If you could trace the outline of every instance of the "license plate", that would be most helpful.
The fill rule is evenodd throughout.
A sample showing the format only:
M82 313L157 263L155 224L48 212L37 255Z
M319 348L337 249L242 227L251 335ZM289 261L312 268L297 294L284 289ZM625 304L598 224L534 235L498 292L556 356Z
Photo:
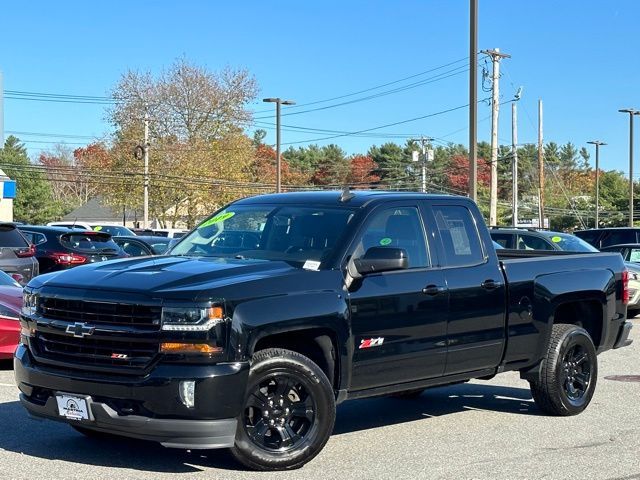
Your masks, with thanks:
M88 404L89 397L81 397L62 394L58 394L56 397L59 415L67 419L74 420L89 420L90 418Z

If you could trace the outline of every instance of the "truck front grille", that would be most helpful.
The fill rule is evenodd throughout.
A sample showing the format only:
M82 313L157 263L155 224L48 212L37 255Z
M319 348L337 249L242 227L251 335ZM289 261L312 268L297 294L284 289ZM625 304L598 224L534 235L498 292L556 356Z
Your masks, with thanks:
M158 357L161 316L161 306L107 302L42 295L38 298L37 311L39 317L36 336L31 343L33 352L39 362L58 366L78 369L91 368L105 372L115 373L140 374ZM72 326L80 322L93 331L81 337L67 331L68 326Z
M159 330L161 318L161 307L155 306L89 301L51 297L40 297L38 305L38 312L47 319L77 322L84 322L94 325L101 325L106 324L118 326L124 325L153 330Z
M156 339L149 339L152 341L130 341L126 339L117 339L93 338L89 337L79 338L68 335L48 332L38 332L36 338L37 356L45 359L52 360L58 363L87 366L96 366L121 368L126 367L137 370L145 368L151 362L158 352L158 343Z

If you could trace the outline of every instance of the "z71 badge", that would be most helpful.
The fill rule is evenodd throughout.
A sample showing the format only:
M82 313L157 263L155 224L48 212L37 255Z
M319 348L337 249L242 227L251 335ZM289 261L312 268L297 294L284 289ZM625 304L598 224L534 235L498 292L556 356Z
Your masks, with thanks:
M359 349L363 349L380 346L382 345L384 341L384 337L376 337L378 338L362 339L360 343Z

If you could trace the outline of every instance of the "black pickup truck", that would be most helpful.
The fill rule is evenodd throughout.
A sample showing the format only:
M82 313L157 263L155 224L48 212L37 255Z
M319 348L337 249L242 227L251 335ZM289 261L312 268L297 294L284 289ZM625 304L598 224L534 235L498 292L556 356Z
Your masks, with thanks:
M65 422L88 436L112 434L156 441L168 447L191 449L229 448L244 465L257 469L287 469L302 466L322 449L333 430L336 404L346 400L380 395L415 396L428 387L489 378L501 372L517 370L529 383L539 409L553 415L575 415L587 407L597 382L597 354L629 343L630 322L626 321L627 275L620 254L557 254L495 250L477 206L467 198L406 193L345 191L293 193L253 197L238 201L213 214L177 244L168 256L110 261L37 277L25 287L21 342L15 354L15 374L22 404L32 415Z

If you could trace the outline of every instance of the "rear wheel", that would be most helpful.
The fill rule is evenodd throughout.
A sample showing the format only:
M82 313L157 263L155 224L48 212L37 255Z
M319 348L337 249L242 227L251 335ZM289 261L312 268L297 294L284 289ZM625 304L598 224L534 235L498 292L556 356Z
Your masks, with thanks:
M543 359L539 376L534 380L530 380L531 391L536 405L547 414L564 416L575 415L583 411L591 401L597 383L597 358L596 351L591 338L586 330L577 326L568 324L558 324L553 325L551 337L547 351Z
M296 352L273 348L257 352L253 357L243 411L239 421L235 444L231 451L239 461L250 468L258 470L279 470L299 468L316 456L326 443L333 429L335 418L335 401L332 386L323 371L308 358Z

